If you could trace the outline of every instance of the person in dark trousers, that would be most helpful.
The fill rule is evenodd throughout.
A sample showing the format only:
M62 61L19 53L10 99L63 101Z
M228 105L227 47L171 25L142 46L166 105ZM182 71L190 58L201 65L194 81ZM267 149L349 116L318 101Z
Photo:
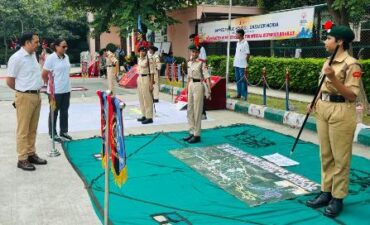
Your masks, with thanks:
M53 131L54 135L56 141L61 141L61 137L72 141L72 137L68 133L68 111L70 104L71 83L69 75L71 66L68 55L65 53L68 47L67 42L63 39L56 39L53 44L52 48L54 51L46 60L43 68L42 75L44 82L48 83L47 91L50 95L50 89L48 79L50 78L48 77L49 71L54 76L54 81L56 108L54 111L54 131L50 130L52 129L51 113L52 113L51 107L50 110L48 123L49 125L49 134L51 138ZM56 130L56 123L59 111L60 113L60 137L58 136Z

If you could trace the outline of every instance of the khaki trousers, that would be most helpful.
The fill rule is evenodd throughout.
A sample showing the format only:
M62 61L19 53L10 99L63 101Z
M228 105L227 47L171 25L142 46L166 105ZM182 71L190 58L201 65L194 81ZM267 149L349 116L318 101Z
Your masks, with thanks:
M203 82L196 82L190 81L188 88L188 98L187 115L189 127L190 134L194 135L195 136L200 136L201 132L201 127L202 113L204 101L204 87L202 83Z
M107 67L107 78L108 86L108 90L112 91L114 93L116 79L115 72L114 74L115 68L113 67Z
M153 86L153 98L155 99L159 99L159 91L160 87L159 80L159 74L157 69L154 74L154 80L155 84Z
M137 88L140 105L140 107L142 115L148 119L152 119L153 117L153 98L152 94L150 90L150 78L147 74L147 76L143 76L139 75L137 79Z
M317 116L317 127L320 145L321 171L321 189L325 192L331 192L334 198L344 198L348 193L350 164L352 152L352 146L354 134L356 127L356 117L355 104L351 103L336 103L319 100L316 106Z
M24 93L16 92L15 96L15 100L17 117L17 139L16 137L17 146L18 160L26 160L29 155L35 154L36 148L35 149L36 136L41 106L41 99L39 94Z

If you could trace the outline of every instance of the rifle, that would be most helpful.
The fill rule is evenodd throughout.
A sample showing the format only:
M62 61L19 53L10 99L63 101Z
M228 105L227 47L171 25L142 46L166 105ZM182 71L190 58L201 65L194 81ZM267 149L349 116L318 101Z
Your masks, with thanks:
M302 125L296 138L293 146L291 150L290 155L292 155L299 140L304 127L311 112L316 102L316 100L319 94L320 94L321 88L326 78L326 76L324 73L317 89L314 97L310 105L310 109L307 113ZM329 66L331 66L339 47L339 45L337 45L331 57L329 62Z

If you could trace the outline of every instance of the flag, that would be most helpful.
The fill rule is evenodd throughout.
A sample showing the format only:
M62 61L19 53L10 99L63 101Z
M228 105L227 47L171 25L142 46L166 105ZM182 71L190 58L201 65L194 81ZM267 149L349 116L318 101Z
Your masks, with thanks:
M106 125L106 116L105 112L106 104L106 93L99 90L97 92L100 102L101 108L101 127L102 145L101 155L102 159L102 165L104 169L106 165L106 157L105 142L107 138L105 137Z
M55 92L54 79L54 75L53 77L52 71L49 71L48 75L48 79L49 95L49 101L50 107L52 111L55 111L56 107Z
M120 188L127 179L126 153L124 138L123 121L122 116L123 118L122 110L120 106L121 101L115 97L107 96L107 100L108 104L110 118L109 125L109 142L111 151L111 155L110 155L112 163L112 167L111 167L115 182Z
M139 32L141 33L142 31L141 21L141 17L139 14L137 21L137 27Z

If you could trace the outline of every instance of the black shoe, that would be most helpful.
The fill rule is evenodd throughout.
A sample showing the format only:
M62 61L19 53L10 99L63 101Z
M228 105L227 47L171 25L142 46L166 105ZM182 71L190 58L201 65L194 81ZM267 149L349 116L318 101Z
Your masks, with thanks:
M37 156L39 155L35 154L33 155L28 156L28 161L33 164L40 165L45 165L47 164L47 160L43 159Z
M143 117L137 119L138 122L142 122L142 121L146 120L146 117L143 116Z
M62 141L62 140L58 135L54 135L54 140L57 142L61 143ZM51 140L52 138L52 136L50 135Z
M69 134L68 136L68 133L62 133L61 132L60 137L66 138L64 139L72 140L72 138Z
M325 209L324 211L324 215L329 217L333 218L339 215L343 209L343 199L332 198L332 199L329 204Z
M188 143L192 144L200 142L200 136L193 136L192 138L188 140Z
M26 171L34 171L36 169L34 165L33 165L27 160L19 160L17 164L17 167Z
M314 198L314 199L306 201L306 205L309 207L314 208L319 208L325 206L327 206L332 199L332 196L330 192L321 192L321 193Z
M159 101L159 99L153 99L153 103L158 103Z
M145 124L153 123L153 119L149 118L151 119L146 119L140 123Z
M182 138L183 141L189 141L193 136L191 133L189 136Z
M200 119L204 120L207 120L207 115L206 114L202 114L202 118Z

